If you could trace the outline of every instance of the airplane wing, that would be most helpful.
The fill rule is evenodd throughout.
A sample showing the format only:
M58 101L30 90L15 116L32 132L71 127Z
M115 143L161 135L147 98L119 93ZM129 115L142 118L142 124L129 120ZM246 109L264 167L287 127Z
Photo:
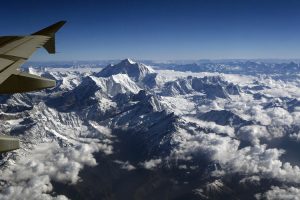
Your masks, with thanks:
M6 36L0 37L0 94L16 93L33 91L48 88L55 86L55 81L26 73L19 70L20 65L21 65L39 48L43 47L51 54L55 53L55 34L65 23L65 21L60 21L50 26L32 34L27 36Z
M54 80L48 79L38 76L20 71L19 68L38 48L43 47L51 54L55 53L55 34L65 23L65 21L61 21L50 26L32 34L27 36L6 36L0 37L0 94L5 94L27 92L48 88L54 87L56 83ZM19 148L19 139L15 137L0 135L0 153L11 151Z

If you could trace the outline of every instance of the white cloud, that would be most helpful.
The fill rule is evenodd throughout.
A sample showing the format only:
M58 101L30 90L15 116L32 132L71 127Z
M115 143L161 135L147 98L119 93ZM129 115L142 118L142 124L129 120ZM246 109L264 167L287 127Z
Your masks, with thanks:
M153 159L146 161L142 163L140 163L141 165L142 166L147 169L152 170L154 169L162 163L162 159L158 158L159 159Z
M3 200L16 200L21 199L42 200L67 200L68 198L62 195L59 195L54 197L49 194L52 190L52 186L50 182L49 176L44 175L46 176L38 176L31 178L28 182L23 185L13 185L8 187L0 193L0 199Z
M250 119L260 123L262 125L270 125L272 121L271 117L270 117L266 111L264 111L263 107L260 105L252 105L247 114L251 115L250 116Z
M177 146L172 152L170 158L186 160L192 159L194 155L205 155L211 160L220 163L223 169L228 173L241 173L249 175L260 175L267 178L273 178L285 182L300 183L300 168L297 166L293 166L287 162L284 163L280 161L280 157L284 152L284 150L273 148L268 149L266 145L262 145L258 144L253 146L249 146L239 149L240 142L238 140L228 137L221 136L214 133L210 133L208 134L201 132L191 134L183 129L179 129L178 133L173 138L172 144L177 144Z
M74 184L79 180L79 172L85 165L94 166L97 164L92 154L93 153L100 150L101 146L95 143L87 144L82 144L72 147L61 147L56 143L41 143L35 147L35 149L31 151L29 155L18 159L15 163L9 166L0 172L0 179L9 182L9 184L2 187L2 192L0 195L0 199L67 199L63 196L59 196L53 197L49 194L52 190L51 179L60 182L66 182Z
M97 143L97 151L99 151L103 152L107 155L109 155L113 153L113 146L109 143L111 142L110 140L106 141L104 139L102 143Z
M272 120L272 124L278 126L283 126L287 125L288 126L292 124L293 122L293 118L288 111L284 109L279 107L274 107L276 108L271 108L266 110L269 116Z
M268 131L265 126L255 125L249 125L240 128L237 134L239 139L249 141L253 144L259 144L260 142L260 140L259 139L263 137L265 138L269 138L270 135Z
M271 200L275 199L286 200L299 200L300 198L300 189L298 188L293 187L285 188L281 188L277 186L274 186L270 188L272 189L268 191L263 194L256 194L256 198L259 199L264 199Z
M173 134L172 143L177 144L178 147L173 150L170 157L177 159L182 159L186 160L191 159L191 155L201 153L206 155L213 160L217 160L221 162L226 161L232 158L237 150L239 145L239 141L228 137L224 137L214 133L207 134L202 132L196 133L193 135L189 133L183 129L179 129L177 134Z
M266 149L266 145L256 145L252 147L246 147L241 149L237 151L234 158L228 161L226 166L229 167L228 171L233 172L239 172L249 174L259 174L264 177L269 178L273 178L283 182L300 183L300 168L297 166L292 166L289 162L282 163L279 158L285 151L274 148L270 149Z
M294 120L293 119L293 124L299 126L300 126L300 112L292 112L291 114Z
M118 160L114 161L115 163L120 164L122 169L124 169L128 171L131 171L136 169L136 167L129 163L131 162L127 161L123 162L125 161L123 161Z
M188 117L181 117L186 121L185 123L191 122L195 123L198 127L211 129L214 132L220 134L225 134L231 137L235 137L234 128L233 128L229 126L225 126L219 125L214 122L209 122L200 120L196 118Z
M260 184L260 180L262 179L258 176L249 176L251 177L246 177L240 180L239 182L242 184L256 184L256 185Z
M300 141L300 132L296 133L293 133L289 135L290 138L296 140L296 141Z

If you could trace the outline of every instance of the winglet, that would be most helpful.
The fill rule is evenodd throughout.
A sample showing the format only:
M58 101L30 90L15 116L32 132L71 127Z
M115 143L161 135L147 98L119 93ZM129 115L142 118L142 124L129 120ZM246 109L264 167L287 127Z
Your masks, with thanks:
M54 54L56 52L55 47L55 33L67 22L65 21L60 21L56 23L39 31L32 34L33 35L40 35L52 37L47 41L49 42L45 43L43 47L49 52L47 53Z
M54 36L54 34L67 22L65 21L60 21L56 23L41 30L32 34L33 35L39 35L50 36Z

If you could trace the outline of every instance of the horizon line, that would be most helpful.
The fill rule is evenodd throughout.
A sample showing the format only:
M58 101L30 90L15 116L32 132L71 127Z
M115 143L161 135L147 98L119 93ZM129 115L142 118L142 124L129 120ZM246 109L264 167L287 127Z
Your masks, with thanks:
M157 62L176 61L216 61L229 60L227 61L234 60L243 60L247 61L256 60L275 60L273 61L279 60L277 61L283 60L290 61L295 60L299 60L300 62L300 58L208 58L190 59L143 59L125 58L109 58L107 59L89 59L71 60L32 60L28 61L29 63L32 62L89 62L108 61L116 61L121 60L130 59L134 61L152 61Z

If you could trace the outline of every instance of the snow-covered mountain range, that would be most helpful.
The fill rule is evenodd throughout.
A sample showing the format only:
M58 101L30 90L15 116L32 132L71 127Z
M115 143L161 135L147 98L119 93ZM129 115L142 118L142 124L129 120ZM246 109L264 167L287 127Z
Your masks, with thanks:
M298 156L300 136L300 102L299 81L294 73L288 80L286 73L281 80L277 70L271 75L264 72L254 76L245 73L231 74L216 72L185 72L166 69L156 69L141 63L126 59L115 65L109 65L101 69L93 68L93 71L80 69L60 69L28 68L31 72L57 80L57 87L44 91L25 94L4 95L0 97L0 105L1 129L3 134L18 136L21 140L21 149L2 155L0 170L0 199L61 199L86 197L92 199L111 195L116 198L125 195L124 199L138 198L143 199L164 199L165 195L173 199L277 199L288 196L295 199L300 195L300 164ZM122 181L128 183L128 193L120 189ZM90 184L91 177L98 177L99 185ZM118 189L111 189L108 195L106 188L115 184ZM108 183L101 179L112 173ZM135 185L139 179L144 180Z

